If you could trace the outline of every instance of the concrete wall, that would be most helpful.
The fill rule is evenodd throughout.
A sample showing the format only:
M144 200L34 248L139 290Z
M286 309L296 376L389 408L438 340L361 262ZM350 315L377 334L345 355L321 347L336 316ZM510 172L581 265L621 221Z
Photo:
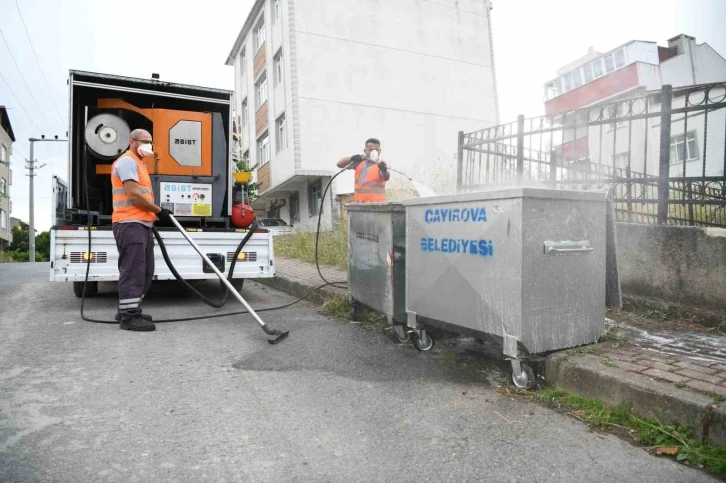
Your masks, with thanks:
M726 229L632 224L628 223L616 223L618 265L623 291L627 294L649 296L672 302L692 305L714 310L726 310Z
M493 69L486 2L477 0L464 0L457 2L423 2L416 0L399 0L395 2L340 0L296 0L296 18L295 22L300 111L300 144L302 170L333 170L338 159L363 151L366 138L377 137L382 141L382 155L392 167L413 175L413 171L420 170L417 181L438 185L438 173L456 170L457 132L481 129L497 123ZM353 175L347 173L335 179L338 193L347 193L353 190Z

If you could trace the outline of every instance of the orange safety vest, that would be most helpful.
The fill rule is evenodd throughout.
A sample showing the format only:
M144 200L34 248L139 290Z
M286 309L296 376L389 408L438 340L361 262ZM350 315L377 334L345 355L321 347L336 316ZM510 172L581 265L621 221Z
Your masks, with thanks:
M149 211L137 207L133 205L129 198L122 181L115 173L115 167L117 162L124 156L130 156L137 163L140 189L139 190L150 202L154 203L153 186L147 170L146 165L130 150L128 150L113 163L111 173L113 210L112 219L112 223L127 221L141 221L154 222L156 219L156 215Z
M368 161L364 161L355 166L354 202L382 202L386 201L385 187L386 181L381 177L377 164Z

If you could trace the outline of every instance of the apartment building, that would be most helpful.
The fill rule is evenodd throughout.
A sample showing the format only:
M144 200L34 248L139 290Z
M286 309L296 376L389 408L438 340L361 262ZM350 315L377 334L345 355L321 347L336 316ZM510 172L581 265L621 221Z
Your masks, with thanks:
M602 53L590 49L586 55L557 70L557 77L544 85L545 114L550 116L580 108L590 108L617 103L607 108L618 112L606 112L607 117L636 115L660 110L660 98L651 94L659 93L663 85L670 84L674 90L684 87L726 82L726 59L706 43L697 44L695 37L682 34L667 40L667 46L660 46L654 41L632 40L609 51ZM624 169L629 165L633 172L657 176L659 169L660 118L653 117L630 122L620 121L586 128L566 130L560 143L555 142L552 147L558 156L574 162L587 161ZM673 115L671 125L670 176L715 176L723 174L726 109L695 112L686 117L682 114ZM723 99L726 85L710 89L711 100ZM676 94L672 102L672 109L685 107L686 95ZM627 100L650 96L647 107L641 100L629 111ZM698 102L693 97L690 102Z
M10 121L7 110L4 106L0 105L0 248L4 248L8 246L12 243L12 228L10 222L10 215L12 211L12 203L10 197L10 188L12 184L12 171L10 167L10 155L12 151L12 145L15 141L15 136Z
M336 163L340 158L362 152L366 138L375 137L382 141L382 155L389 165L443 192L455 186L457 131L470 131L498 124L494 61L491 40L491 3L485 0L429 2L402 0L392 2L341 0L257 0L253 6L225 62L235 70L236 120L241 157L255 167L260 197L253 205L257 211L286 220L301 230L314 228L320 211L322 194L329 180L337 172ZM338 177L325 199L325 224L330 227L331 213L339 212L333 201L354 190L351 171ZM409 181L393 172L388 196Z

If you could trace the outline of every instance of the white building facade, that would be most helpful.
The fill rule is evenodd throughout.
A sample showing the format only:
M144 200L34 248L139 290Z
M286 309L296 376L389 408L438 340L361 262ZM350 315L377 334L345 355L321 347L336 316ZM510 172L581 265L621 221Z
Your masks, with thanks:
M427 2L404 0L392 2L341 0L257 0L225 63L234 66L239 140L241 152L255 168L260 197L253 206L268 216L280 217L302 230L314 229L321 206L320 198L330 178L338 171L336 163L340 158L363 152L365 139L373 137L381 140L382 156L390 166L439 191L454 190L458 130L471 131L498 124L494 60L491 39L491 4L485 0ZM325 226L330 226L336 195L354 192L352 171L337 177L324 202ZM393 172L388 190L390 199L398 188L410 182Z
M631 41L603 54L591 51L585 56L558 70L557 78L545 84L545 111L547 115L619 102L613 108L618 113L606 112L606 118L641 114L660 111L660 98L652 95L647 103L641 100L630 103L626 101L660 92L663 85L670 84L675 92L684 87L726 82L726 60L706 43L698 44L694 38L684 34L668 40L668 47L658 46L655 42ZM562 139L552 144L556 154L571 161L583 161L610 166L616 169L625 169L629 162L631 171L648 175L659 175L660 116L647 119L617 122L575 130L564 130ZM726 108L706 112L700 111L687 115L674 113L671 120L670 176L723 176ZM676 92L672 102L672 109L685 107L686 96ZM722 99L725 86L712 88L710 96L712 100ZM690 103L698 102L697 94L691 98Z
M10 221L10 215L12 211L12 203L10 197L10 188L12 184L12 171L10 168L10 156L15 138L6 108L0 105L0 248L5 248L12 243L12 229Z

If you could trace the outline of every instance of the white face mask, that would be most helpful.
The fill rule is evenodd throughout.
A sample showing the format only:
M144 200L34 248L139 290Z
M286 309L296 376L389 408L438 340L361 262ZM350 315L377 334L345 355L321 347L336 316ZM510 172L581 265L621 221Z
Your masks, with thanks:
M377 162L379 158L379 155L378 150L371 150L369 157L370 160L374 162Z
M138 153L143 157L152 155L153 153L153 149L151 144L141 144L137 149Z

